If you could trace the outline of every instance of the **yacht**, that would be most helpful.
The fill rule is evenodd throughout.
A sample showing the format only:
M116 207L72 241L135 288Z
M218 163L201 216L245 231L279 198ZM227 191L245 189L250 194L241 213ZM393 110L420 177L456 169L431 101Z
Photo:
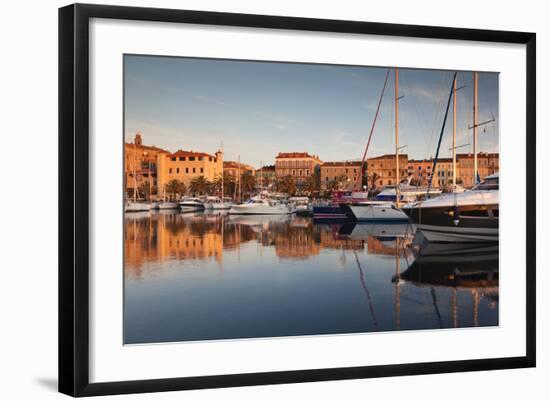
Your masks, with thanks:
M483 181L475 186L470 190L460 193L450 193L434 198L405 205L402 209L422 232L428 241L435 242L478 242L482 241L497 242L499 237L499 177L498 173L486 177Z
M203 202L198 198L187 197L180 200L178 204L181 211L187 212L200 211L205 209L205 206Z
M292 209L288 205L277 202L256 196L252 198L247 202L239 205L234 205L230 207L229 214L231 215L235 214L248 215L283 215L292 213Z

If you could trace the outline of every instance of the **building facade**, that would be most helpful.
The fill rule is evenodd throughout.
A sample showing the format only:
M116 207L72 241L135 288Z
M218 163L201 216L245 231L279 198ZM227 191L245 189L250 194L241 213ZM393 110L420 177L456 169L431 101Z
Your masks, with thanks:
M462 184L465 188L469 188L475 185L474 174L474 159L473 154L469 153L467 154L457 154L457 168L459 172L458 176L460 179ZM478 173L480 180L499 171L499 153L478 153L477 157L478 165Z
M276 178L279 179L286 176L291 176L296 183L303 183L311 176L313 176L318 168L322 163L318 156L310 154L306 152L280 152L275 159L275 168Z
M396 177L396 158L395 154L388 154L367 159L367 168L368 184L369 188L372 188L374 180L374 187L379 188L390 185L396 185L402 181L407 179L408 175L408 154L399 154L399 177Z
M137 193L141 187L142 189L144 184L147 184L154 194L158 187L158 159L170 153L168 151L154 146L149 146L143 145L141 132L137 132L132 143L125 143L124 150L124 166L125 170L124 177L125 185L127 196L132 197L135 192L138 197Z
M407 164L408 177L412 177L411 183L421 186L427 186L431 177L431 172L433 164L433 159L418 159L420 160L410 159Z
M188 187L192 180L197 177L202 176L208 181L212 181L221 176L223 169L223 154L219 149L214 155L202 152L198 152L182 150L178 150L176 153L166 154L159 158L158 167L159 171L158 176L158 187L160 193L168 182L175 179L182 182Z
M249 165L235 161L227 161L223 163L223 169L225 173L236 180L236 179L240 171L241 175L246 172L250 172L254 176L256 171L255 168Z
M324 162L320 168L320 182L321 190L333 189L344 190L350 190L354 188L360 175L361 165L361 161L339 161L335 162Z
M255 171L255 175L257 180L256 185L261 188L271 188L275 187L276 183L276 176L275 165L268 165L260 168Z

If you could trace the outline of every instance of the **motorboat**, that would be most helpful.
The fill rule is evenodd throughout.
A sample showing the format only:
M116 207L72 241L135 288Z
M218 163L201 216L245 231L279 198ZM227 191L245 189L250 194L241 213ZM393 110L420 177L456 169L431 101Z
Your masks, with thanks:
M428 241L437 242L475 242L484 241L497 242L499 237L499 175L497 173L486 177L481 183L475 186L470 190L460 193L454 193L444 194L438 197L405 205L402 209L422 232Z
M235 214L248 215L278 215L291 214L292 210L289 205L257 196L252 198L248 202L238 205L232 205L228 213L231 215Z
M205 209L205 206L202 200L198 198L186 197L179 201L178 205L181 211L186 212L200 211Z

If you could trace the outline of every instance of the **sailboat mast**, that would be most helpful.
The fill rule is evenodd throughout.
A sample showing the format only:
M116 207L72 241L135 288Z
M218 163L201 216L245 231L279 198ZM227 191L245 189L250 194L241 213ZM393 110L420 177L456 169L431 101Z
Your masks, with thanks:
M457 80L455 75L455 79L453 81L453 136L452 145L453 167L452 173L453 175L453 193L456 189L456 135L457 113L457 97L456 99L457 91Z
M238 198L240 203L242 201L241 186L241 181L240 164L240 155L238 155Z
M399 207L399 147L399 133L398 129L399 123L399 106L398 83L399 77L398 68L395 68L395 146L396 168L396 206Z
M478 98L478 73L474 71L473 76L473 135L473 148L474 170L474 186L477 182L478 172L477 149L477 138L478 104L477 106Z

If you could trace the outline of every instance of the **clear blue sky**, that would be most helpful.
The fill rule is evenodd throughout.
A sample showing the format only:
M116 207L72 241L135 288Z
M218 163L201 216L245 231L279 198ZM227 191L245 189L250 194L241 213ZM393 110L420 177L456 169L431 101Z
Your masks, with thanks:
M144 144L159 146L170 151L182 149L213 153L223 145L226 160L236 160L239 153L242 161L259 168L260 162L272 164L278 151L306 151L328 161L360 159L364 149L387 68L304 64L141 56L125 56L125 141L132 141L136 131L142 131ZM428 158L434 155L453 74L449 71L403 69L399 70L399 95L404 97L399 101L399 144L408 146L401 152L409 154L409 158ZM479 151L498 151L498 73L479 73L479 123L495 117L496 121L479 130ZM369 151L369 157L394 152L394 74L392 70ZM457 145L471 144L458 150L467 153L472 149L471 131L466 128L472 124L472 105L473 89L471 72L458 72L458 86L467 85L458 92ZM450 155L452 119L451 108L441 151L441 157Z

